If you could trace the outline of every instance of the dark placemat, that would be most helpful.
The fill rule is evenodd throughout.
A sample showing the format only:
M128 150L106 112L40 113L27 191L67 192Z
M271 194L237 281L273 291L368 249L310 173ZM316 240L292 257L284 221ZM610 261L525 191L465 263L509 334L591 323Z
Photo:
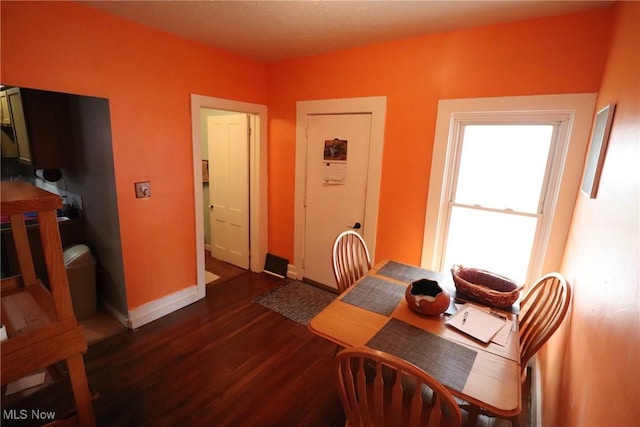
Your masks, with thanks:
M369 347L395 355L421 368L446 386L459 391L463 390L478 352L450 341L396 319L392 319L365 345Z
M446 282L446 276L441 273L428 270L421 268L400 263L393 261L388 261L376 274L395 279L403 282L408 283L424 278L438 281L439 282Z
M367 276L359 282L342 298L342 301L383 315L388 316L392 313L404 295L406 288L401 285L383 280L383 279Z

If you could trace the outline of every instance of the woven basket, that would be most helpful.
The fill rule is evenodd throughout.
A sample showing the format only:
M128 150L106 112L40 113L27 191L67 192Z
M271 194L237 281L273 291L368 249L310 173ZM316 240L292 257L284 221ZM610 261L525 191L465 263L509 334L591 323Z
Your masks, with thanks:
M514 304L517 300L522 287L512 280L507 278L485 270L474 268L468 268L455 264L451 270L454 282L459 296L493 307L500 308L507 308Z

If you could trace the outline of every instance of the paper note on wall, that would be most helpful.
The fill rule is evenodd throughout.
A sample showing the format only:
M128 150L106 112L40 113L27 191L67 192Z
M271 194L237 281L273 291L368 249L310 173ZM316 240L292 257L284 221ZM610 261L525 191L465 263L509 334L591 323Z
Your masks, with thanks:
M344 183L346 176L346 162L326 162L323 172L323 179L325 183L329 184L333 184Z
M336 138L332 140L325 140L324 147L324 155L323 160L324 164L323 171L323 180L325 184L331 184L336 185L343 184L346 178L347 164L347 153L348 141Z

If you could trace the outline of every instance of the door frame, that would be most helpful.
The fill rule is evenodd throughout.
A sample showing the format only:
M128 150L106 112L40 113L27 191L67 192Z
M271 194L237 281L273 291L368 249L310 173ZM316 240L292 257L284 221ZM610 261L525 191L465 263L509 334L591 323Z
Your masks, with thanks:
M307 147L306 134L307 116L312 115L337 114L351 114L356 113L371 114L371 130L369 154L369 165L367 179L367 193L364 218L365 224L363 236L368 246L372 259L375 259L375 251L377 230L384 136L387 96L352 98L305 101L297 101L296 106L296 150L295 183L294 242L294 264L289 266L287 275L292 278L300 280L304 278L304 268L303 264L305 235L306 226L305 221L305 210ZM328 253L327 260L331 259Z
M199 298L204 298L206 294L206 285L204 275L205 268L204 225L203 200L201 138L201 119L200 110L204 108L248 114L257 117L250 139L249 156L249 195L250 215L249 219L250 233L250 270L256 272L263 271L267 250L267 226L268 222L267 179L267 106L263 105L201 95L191 94L191 103L194 181L196 252L196 263L197 291Z

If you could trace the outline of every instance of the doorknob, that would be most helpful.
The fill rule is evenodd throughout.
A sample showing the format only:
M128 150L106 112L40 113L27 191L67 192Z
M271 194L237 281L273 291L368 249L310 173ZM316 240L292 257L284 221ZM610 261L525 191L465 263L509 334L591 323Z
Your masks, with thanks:
M361 228L361 224L358 222L356 222L353 226L349 226L348 228L356 230Z
M209 208L212 209L214 208L214 205L213 204L209 204Z

